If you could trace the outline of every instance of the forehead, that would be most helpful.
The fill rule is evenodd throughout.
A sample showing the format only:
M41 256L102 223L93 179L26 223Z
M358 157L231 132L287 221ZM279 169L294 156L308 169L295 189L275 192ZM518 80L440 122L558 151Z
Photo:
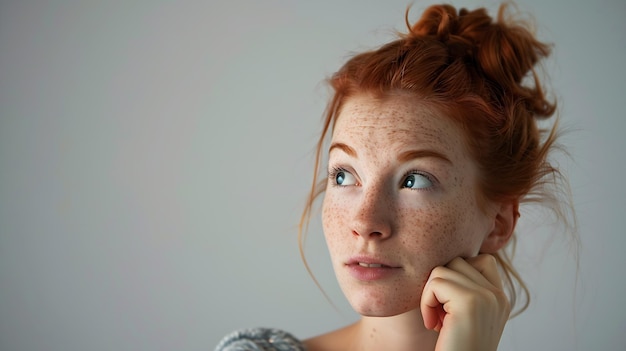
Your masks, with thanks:
M463 136L461 130L452 119L436 109L425 104L402 96L387 97L382 99L375 98L369 95L359 95L350 98L345 102L338 116L333 132L333 140L339 139L355 143L363 142L378 148L392 146L403 148L409 144L436 146L444 151L451 151L464 148L461 142Z

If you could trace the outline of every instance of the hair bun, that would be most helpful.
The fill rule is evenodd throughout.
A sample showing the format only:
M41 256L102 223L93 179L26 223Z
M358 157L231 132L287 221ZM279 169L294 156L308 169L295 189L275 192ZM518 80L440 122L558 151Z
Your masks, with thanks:
M429 37L437 40L445 44L452 59L461 58L473 65L478 70L480 74L507 91L527 101L530 109L537 114L543 116L552 114L555 107L546 102L537 79L535 77L535 87L522 87L523 78L530 74L534 74L533 68L538 61L550 54L550 46L536 40L530 31L527 24L520 21L513 22L505 18L507 14L507 4L502 4L499 9L496 23L488 14L486 9L482 8L471 11L464 9L456 10L452 5L436 5L429 7L418 21L411 26L408 21L408 11L405 19L409 28L408 38L420 38Z
M491 18L487 15L485 10L481 9L470 12L465 9L461 9L458 14L456 9L450 5L434 5L425 10L420 20L411 26L408 21L408 10L406 20L409 31L408 36L417 38L430 37L442 42L447 45L452 56L461 56L468 55L473 56L480 42L480 38L484 32L491 23Z

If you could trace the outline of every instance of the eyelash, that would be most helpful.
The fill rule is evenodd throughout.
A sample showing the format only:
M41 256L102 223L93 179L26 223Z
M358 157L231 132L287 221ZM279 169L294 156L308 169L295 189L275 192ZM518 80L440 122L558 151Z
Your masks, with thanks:
M422 171L415 169L413 169L408 171L402 176L401 181L403 182L409 176L415 174L422 176L432 183L432 186L427 188L418 188L414 189L412 188L408 188L409 190L416 191L432 191L434 187L438 184L436 178L429 174ZM332 167L328 173L328 178L331 182L331 185L338 187L341 187L341 185L335 183L335 179L338 173L342 172L346 172L351 174L353 173L341 166L335 166L337 167Z
M328 178L331 182L331 185L338 187L343 187L340 185L335 183L335 179L338 173L343 172L349 173L352 174L352 172L351 172L345 168L340 166L338 166L330 169L328 173Z
M432 183L432 186L425 188L408 188L409 190L416 191L432 191L433 189L438 183L437 179L433 176L429 174L422 171L416 170L418 169L414 169L408 171L402 176L401 181L403 183L407 177L414 174L419 175L425 177L428 181Z

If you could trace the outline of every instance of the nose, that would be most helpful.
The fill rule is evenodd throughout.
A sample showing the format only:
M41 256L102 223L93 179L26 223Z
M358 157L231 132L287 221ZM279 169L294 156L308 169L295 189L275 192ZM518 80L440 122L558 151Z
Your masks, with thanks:
M392 232L393 205L392 194L383 187L375 187L377 188L364 189L361 195L359 205L355 207L352 219L352 234L363 238L367 240L383 240L391 236Z

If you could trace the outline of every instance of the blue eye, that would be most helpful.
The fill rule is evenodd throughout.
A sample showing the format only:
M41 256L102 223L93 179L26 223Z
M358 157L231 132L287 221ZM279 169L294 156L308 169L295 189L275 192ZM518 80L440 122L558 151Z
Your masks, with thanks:
M340 185L343 184L343 183L345 179L345 173L343 172L338 172L335 177L335 179L336 183Z
M340 170L337 170L332 174L334 178L334 181L336 185L345 186L352 185L356 184L356 180L354 176L350 173L344 170L338 169Z
M407 175L404 180L402 186L406 188L417 189L423 189L431 187L433 184L429 178L424 175L417 173L412 173Z

